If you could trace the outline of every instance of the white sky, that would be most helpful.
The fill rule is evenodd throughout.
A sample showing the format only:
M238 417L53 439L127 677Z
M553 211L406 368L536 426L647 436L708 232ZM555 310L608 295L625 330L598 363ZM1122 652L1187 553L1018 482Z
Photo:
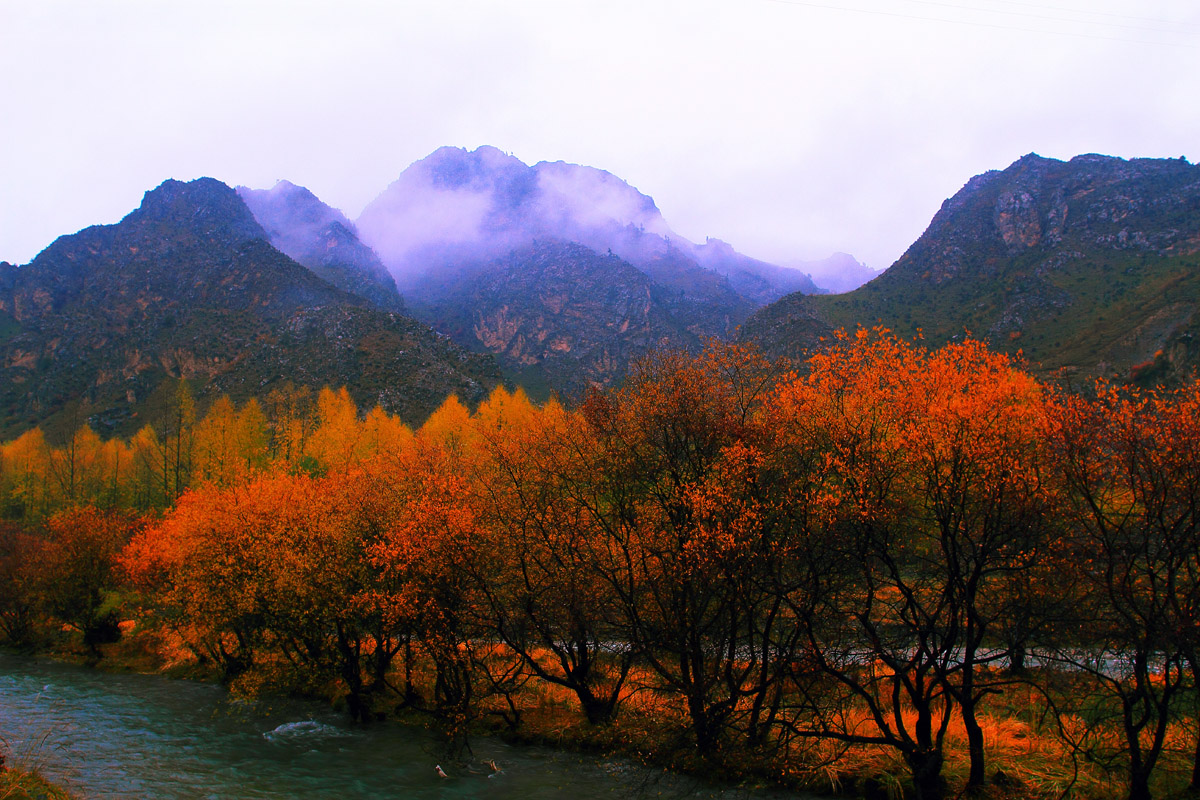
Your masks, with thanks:
M442 145L500 147L529 163L557 159L607 169L653 197L674 230L693 240L719 236L746 254L778 262L848 251L875 268L887 267L923 230L942 202L979 171L1003 168L1028 151L1062 159L1090 151L1127 157L1200 157L1200 4L1192 0L772 0L431 0L427 2L258 0L0 0L0 259L24 264L58 235L122 218L160 181L206 176L263 189L285 177L354 217L408 165Z

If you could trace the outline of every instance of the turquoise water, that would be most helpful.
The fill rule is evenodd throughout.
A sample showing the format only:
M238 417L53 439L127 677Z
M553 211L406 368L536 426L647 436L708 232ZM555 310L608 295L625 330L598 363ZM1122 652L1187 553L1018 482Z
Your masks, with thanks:
M467 759L446 761L425 730L394 724L357 728L329 709L285 701L272 708L231 705L221 687L144 675L114 675L44 660L0 653L0 744L13 762L37 769L81 798L340 798L351 800L386 798L484 798L532 800L563 798L578 800L615 797L753 799L796 797L792 795L716 787L642 767L630 762L513 745L489 738L474 739ZM493 758L502 770L493 776L483 762ZM438 778L434 766L440 764L449 777Z

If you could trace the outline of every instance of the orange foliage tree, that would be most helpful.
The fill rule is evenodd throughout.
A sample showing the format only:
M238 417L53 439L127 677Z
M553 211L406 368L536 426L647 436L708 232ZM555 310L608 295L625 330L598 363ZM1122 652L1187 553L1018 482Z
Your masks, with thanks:
M1057 657L1090 676L1114 704L1125 746L1131 800L1149 800L1151 777L1166 745L1173 714L1177 713L1189 665L1195 685L1200 624L1200 382L1173 393L1124 391L1100 385L1095 399L1064 395L1056 399L1054 441L1069 503L1071 567L1078 586L1079 632L1060 646ZM1192 781L1200 784L1200 757Z
M246 482L257 472L265 468L267 461L267 421L258 402L253 399L246 402L241 409L236 408L228 396L222 396L213 403L195 427L195 450L192 480L194 484L212 483L225 488Z
M23 530L14 523L0 521L0 632L7 644L19 647L31 645L34 641L38 604L39 564L45 560L40 556L44 546L44 539Z
M85 506L61 512L47 520L45 527L45 543L38 551L36 594L46 611L82 634L84 643L95 655L98 644L114 641L119 637L116 592L121 577L117 567L119 553L141 525L139 520L122 512L111 512Z
M41 430L35 428L0 446L0 485L4 493L3 515L10 519L38 519L48 513L50 504L49 473L50 449Z
M381 524L363 511L361 484L356 476L341 474L324 479L284 474L264 477L231 489L208 487L183 495L174 511L132 545L125 557L131 571L145 582L156 582L163 589L168 607L188 622L197 650L219 662L228 678L241 678L241 686L265 685L317 692L330 682L342 686L350 712L357 719L370 719L370 698L382 689L397 646L391 617L374 603L375 575L365 554L380 532Z
M573 488L596 533L590 551L596 572L620 607L615 631L666 688L683 699L696 748L708 758L719 754L743 703L770 691L773 665L785 660L773 653L773 598L756 579L760 565L772 561L779 542L759 510L754 477L763 433L756 420L757 410L772 382L771 366L745 347L714 345L698 360L678 352L660 352L638 363L622 389L604 395L592 393L581 410L591 442L580 455L582 480Z
M370 565L378 574L377 586L370 601L397 624L433 666L432 704L426 707L438 717L447 734L457 739L476 712L479 694L477 666L482 668L485 655L475 649L485 645L478 636L478 604L473 577L481 571L477 518L467 499L469 494L465 478L455 471L438 441L419 441L404 453L397 472L388 474L386 482L372 479L388 509L387 521L366 553ZM406 675L406 693L413 699Z
M585 486L590 480L579 454L589 445L581 421L554 401L537 410L520 391L510 395L500 387L471 418L481 453L476 462L473 485L482 524L480 534L484 553L475 576L482 605L480 625L518 655L526 670L541 680L574 693L587 720L593 724L608 723L615 716L634 657L633 649L617 645L616 601L594 569L597 530L587 510Z
M772 427L778 432L777 467L790 485L781 496L795 527L797 600L792 601L793 613L805 629L813 666L831 681L820 685L797 723L799 734L895 748L907 761L919 797L939 797L945 787L941 776L946 733L956 706L968 732L972 786L983 782L983 735L976 719L976 704L991 687L979 679L1000 652L984 648L1010 604L1012 576L1032 567L1044 540L1051 499L1036 470L1042 403L1039 386L1004 358L971 341L931 353L881 330L841 338L809 362L807 375L781 385L772 402ZM860 707L871 723L868 731L836 708Z

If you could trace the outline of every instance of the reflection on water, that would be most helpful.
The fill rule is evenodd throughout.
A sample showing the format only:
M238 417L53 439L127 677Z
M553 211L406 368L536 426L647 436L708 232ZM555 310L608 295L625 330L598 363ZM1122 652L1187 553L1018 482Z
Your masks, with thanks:
M111 675L87 669L0 653L0 736L13 762L38 769L82 798L483 798L533 800L628 797L681 798L782 798L794 795L716 788L623 761L506 744L494 739L475 739L469 759L445 762L428 733L406 726L351 727L339 713L287 701L272 708L247 708L229 702L218 686L139 675ZM484 761L495 759L502 770L494 775ZM443 766L448 777L437 777L437 764Z

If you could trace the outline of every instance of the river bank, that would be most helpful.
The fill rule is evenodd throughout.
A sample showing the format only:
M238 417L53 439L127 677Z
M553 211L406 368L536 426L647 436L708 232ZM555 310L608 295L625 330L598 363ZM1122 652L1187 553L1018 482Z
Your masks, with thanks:
M563 758L619 759L650 774L668 772L697 780L713 791L765 796L828 795L875 798L899 798L907 793L904 762L881 748L845 747L810 753L817 769L784 773L770 771L771 752L756 762L741 752L737 763L701 759L688 739L685 715L652 696L635 694L627 701L617 722L600 726L584 723L569 697L542 690L537 699L525 697L519 725L508 725L500 713L482 713L465 729L467 747L456 757L445 746L444 733L430 716L407 707L386 712L387 723L351 726L338 699L304 703L320 712L324 733L351 731L369 736L418 733L423 739L422 761L444 761L458 771L483 771L480 753L494 755L498 744L508 749L498 761L512 760L512 748L541 747ZM992 773L988 786L973 796L987 798L1038 798L1058 796L1069 785L1076 797L1097 800L1119 797L1120 787L1090 765L1072 765L1058 745L1036 734L1029 724L1020 722L1020 700L1012 697L1006 715L983 718ZM171 646L161 633L128 626L120 642L100 646L98 658L67 637L39 656L48 665L77 667L99 676L172 678L164 686L200 687L223 697L213 674ZM967 770L962 731L951 730L945 771L951 786L962 779ZM295 702L284 699L260 698L263 708ZM287 729L296 719L268 718Z
M226 692L212 683L167 680L157 675L98 671L48 659L0 654L0 721L20 763L34 765L43 776L86 800L144 797L172 800L204 796L271 799L335 796L347 800L381 800L385 798L480 797L531 800L571 797L580 800L661 795L729 800L794 800L795 795L762 790L735 789L645 767L628 759L522 745L487 736L473 737L470 750L448 760L434 731L408 724L355 725L335 709L311 703L278 698L252 705L230 700ZM494 774L485 762L496 761L501 771ZM449 778L439 778L434 767L441 766Z
M72 800L72 796L64 790L47 781L37 773L16 768L0 770L0 798L7 800Z

